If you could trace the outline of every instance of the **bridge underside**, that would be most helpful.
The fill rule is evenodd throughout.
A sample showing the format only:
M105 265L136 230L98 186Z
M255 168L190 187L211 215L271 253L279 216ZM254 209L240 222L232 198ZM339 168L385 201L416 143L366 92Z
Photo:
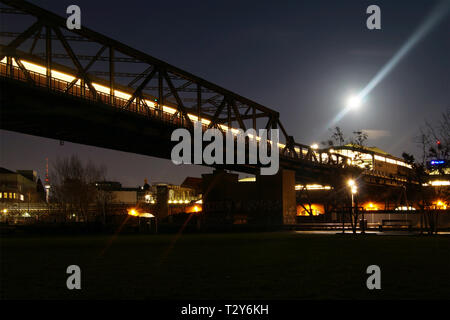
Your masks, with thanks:
M23 82L1 77L1 129L65 141L167 159L171 159L171 151L176 142L171 142L171 133L177 126L160 120L116 108L100 103L62 94L43 88L31 86ZM295 171L297 180L304 182L322 182L329 181L337 172L338 168L331 168L306 161L294 161L280 157L280 166ZM259 172L259 165L214 165L217 167L230 170L255 174Z
M170 142L170 135L172 131L169 124L159 121L153 121L131 112L118 110L99 103L91 102L78 98L65 95L59 95L43 88L31 87L18 81L1 78L1 128L7 130L54 139L129 152L169 159L172 146Z

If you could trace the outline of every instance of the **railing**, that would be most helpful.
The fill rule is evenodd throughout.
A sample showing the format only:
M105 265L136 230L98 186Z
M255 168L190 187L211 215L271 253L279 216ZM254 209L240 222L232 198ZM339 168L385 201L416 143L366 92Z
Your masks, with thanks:
M88 86L77 84L82 80L78 80L73 86L70 82L57 78L51 76L49 80L47 75L27 69L25 74L20 67L2 62L0 62L0 76L28 83L33 86L51 89L52 91L85 99L94 103L100 103L108 105L121 110L137 113L146 117L162 121L175 126L189 128L186 119L179 113L173 114L162 110L162 106L155 107L151 107L137 98L127 106L129 100L113 95L107 94L97 90L95 95ZM332 154L324 152L314 152L310 147L305 145L295 144L295 149L296 153L290 152L284 152L285 146L279 146L280 151L279 153L282 157L293 160L300 160L313 162L318 164L343 167L348 164L347 157L337 154ZM202 131L205 131L210 127L202 122Z
M48 82L47 76L27 69L27 73L29 77L18 67L8 65L0 61L0 74L5 77L29 83L34 86L48 88L54 91L82 98L90 101L103 103L119 109L130 111L136 113L182 127L187 127L187 126L183 118L179 115L174 115L159 109L147 107L142 103L136 103L136 98L129 106L129 108L125 109L128 101L129 100L114 96L97 91L96 95L86 86L82 86L78 84L74 84L69 88L70 82L59 79L54 77L50 77L50 81Z

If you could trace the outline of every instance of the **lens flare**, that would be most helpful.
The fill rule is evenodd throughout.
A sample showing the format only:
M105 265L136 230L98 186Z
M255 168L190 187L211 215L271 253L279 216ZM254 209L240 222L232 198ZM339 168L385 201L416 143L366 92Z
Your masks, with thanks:
M435 6L420 25L412 34L395 54L377 73L371 80L352 101L348 103L346 107L336 115L332 121L328 124L328 128L333 127L333 125L342 119L352 108L351 106L358 106L365 98L395 67L408 52L418 43L436 26L441 22L450 11L450 1L446 0L442 0L439 4Z
M442 21L445 16L450 12L450 2L445 0L437 5L421 24L402 46L398 52L392 57L366 86L361 92L359 96L364 97L370 93L379 83L384 78L389 74L405 55L437 25Z

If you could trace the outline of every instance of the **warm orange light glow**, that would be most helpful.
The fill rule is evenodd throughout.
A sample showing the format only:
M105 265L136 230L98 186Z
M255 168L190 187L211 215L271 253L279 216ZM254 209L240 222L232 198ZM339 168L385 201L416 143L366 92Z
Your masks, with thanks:
M189 206L186 209L186 213L197 213L202 211L202 206L198 204L193 205Z
M368 207L370 211L371 210L375 210L376 208L373 203L369 203Z
M132 216L138 216L139 214L139 212L135 209L133 208L128 210L128 214Z
M442 210L446 210L448 208L448 204L442 200L437 200L433 203L436 207L436 209Z
M382 210L383 206L382 204L372 202L368 202L363 204L363 208L368 211L373 211Z
M324 206L320 204L314 204L308 205L310 204L304 204L303 206L299 205L297 207L297 216L308 216L312 215L310 214L311 212L313 216L324 214L325 210L324 211Z
M140 212L136 209L134 208L130 208L128 211L128 215L135 216L135 217L148 218L153 218L156 217L152 214L148 212Z

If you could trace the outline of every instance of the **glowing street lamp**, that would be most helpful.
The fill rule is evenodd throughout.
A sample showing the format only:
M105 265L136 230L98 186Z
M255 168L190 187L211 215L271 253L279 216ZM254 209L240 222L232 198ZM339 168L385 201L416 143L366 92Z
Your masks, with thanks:
M355 205L354 196L358 191L358 189L355 180L351 179L350 178L347 182L351 192L352 210L352 215L355 216ZM364 227L364 215L362 217L363 221L363 225ZM362 228L362 233L366 233L364 232L364 228L363 226Z
M355 208L354 196L357 192L357 187L355 181L353 179L349 179L351 180L348 180L348 186L350 187L352 203L352 214L354 214L354 206Z

